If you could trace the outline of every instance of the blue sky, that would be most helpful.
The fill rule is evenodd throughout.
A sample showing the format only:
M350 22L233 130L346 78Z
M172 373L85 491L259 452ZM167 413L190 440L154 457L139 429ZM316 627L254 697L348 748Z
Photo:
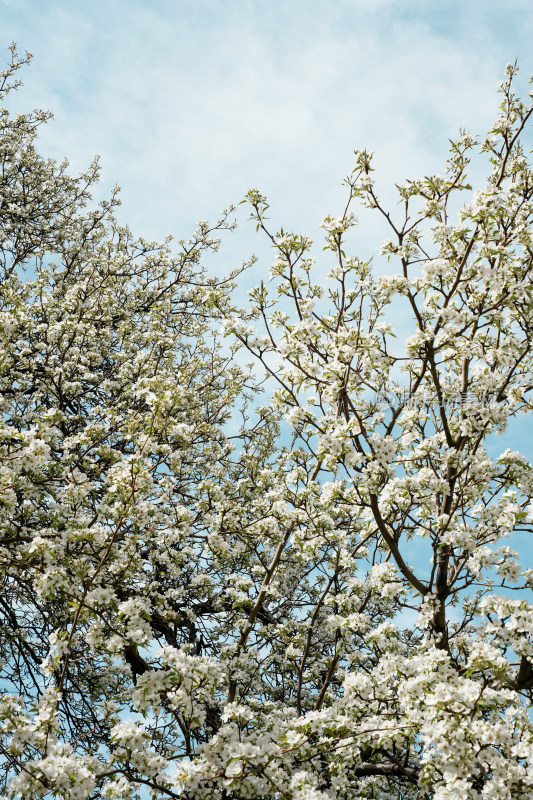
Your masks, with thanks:
M366 147L375 151L378 187L386 198L394 182L440 170L446 156L448 139L461 127L482 134L497 115L496 85L508 61L520 60L524 88L533 68L533 14L529 0L419 0L129 0L0 0L0 50L13 40L34 54L33 66L24 73L25 86L9 103L14 110L38 106L52 111L56 118L41 132L41 151L58 158L68 157L74 172L83 169L96 153L102 157L102 197L117 182L122 188L121 219L146 238L188 237L199 218L213 220L224 206L238 202L250 187L258 188L270 198L272 224L319 237L318 223L327 213L340 214L344 195L339 183L352 167L352 149ZM217 256L212 268L221 274L257 250L265 259L256 269L266 271L270 257L241 208L240 226ZM384 233L376 217L362 217L353 242L363 256L376 252ZM505 444L524 439L522 427Z
M74 170L83 168L96 152L102 157L103 189L117 183L122 187L123 217L136 232L158 239L168 233L185 237L199 218L213 219L222 207L240 200L247 189L256 186L269 196L274 222L314 234L322 216L338 211L343 196L338 184L351 169L353 148L365 146L375 151L382 185L439 169L446 155L447 140L462 126L481 133L496 116L496 86L507 62L519 58L526 79L532 69L533 13L527 0L465 0L151 0L0 0L0 48L14 40L35 57L14 105L44 107L54 112L55 120L42 135L40 148L57 157L68 156ZM250 247L251 226L245 227L238 249Z

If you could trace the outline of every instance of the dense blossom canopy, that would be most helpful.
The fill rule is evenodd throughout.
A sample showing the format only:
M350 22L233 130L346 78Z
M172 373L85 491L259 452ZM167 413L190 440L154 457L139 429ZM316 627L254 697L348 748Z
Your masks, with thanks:
M522 145L532 110L512 93L516 67L508 66L499 117L485 140L462 132L452 146L444 173L397 186L402 213L388 214L373 185L371 153L358 151L343 214L324 219L325 249L314 267L310 238L267 228L265 198L256 190L246 196L256 225L269 237L275 253L270 285L263 279L245 309L235 308L231 281L210 280L200 263L203 253L217 248L217 231L232 227L231 210L213 227L203 222L190 240L159 245L137 239L114 218L115 196L95 208L88 194L98 175L97 163L76 179L33 148L37 129L49 116L41 111L13 116L0 108L0 368L1 758L4 798L181 798L191 800L521 799L533 796L533 604L533 570L524 569L505 538L532 535L533 470L525 455L507 450L495 459L486 452L487 437L530 408L533 368L533 175ZM380 247L393 268L378 278L371 263L346 253L355 200L383 215L392 236ZM486 183L473 193L467 181L468 160L475 153L488 164ZM1 79L0 98L13 86L16 70L27 61L14 51ZM408 309L411 328L402 344L389 322L402 306ZM257 359L250 374L238 349ZM254 386L267 373L271 396Z

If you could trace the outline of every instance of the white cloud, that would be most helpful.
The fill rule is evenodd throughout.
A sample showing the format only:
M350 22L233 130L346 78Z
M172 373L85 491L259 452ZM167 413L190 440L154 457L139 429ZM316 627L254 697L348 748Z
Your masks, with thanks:
M43 137L44 148L58 156L67 155L78 170L96 153L101 153L104 183L123 187L123 216L135 230L159 237L168 231L185 236L198 217L212 218L223 205L240 199L246 189L255 185L270 195L274 219L287 226L313 227L326 212L335 212L342 198L338 183L351 167L351 150L364 145L376 151L379 178L388 185L407 176L440 169L448 138L462 125L482 131L496 111L495 81L501 76L505 61L515 57L510 48L525 49L530 36L521 1L509 4L504 18L497 3L442 3L341 0L333 3L320 0L263 3L241 0L231 3L214 0L143 2L125 0L39 4L24 0L16 6L4 3L7 35L35 52L35 63L26 77L27 87L20 100L51 108L57 117Z

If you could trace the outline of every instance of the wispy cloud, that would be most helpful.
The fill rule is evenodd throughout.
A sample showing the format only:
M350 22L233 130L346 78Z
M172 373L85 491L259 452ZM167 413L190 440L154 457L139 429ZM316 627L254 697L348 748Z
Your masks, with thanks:
M388 185L407 176L439 169L446 152L447 139L461 126L482 130L495 112L495 84L506 62L527 51L532 31L526 3L510 2L504 15L498 2L444 3L342 0L334 3L319 1L269 2L206 0L167 2L115 1L10 3L0 5L6 44L13 38L36 54L22 100L53 109L57 118L43 137L43 146L56 156L67 155L78 170L96 153L101 153L105 185L117 182L123 187L124 217L136 230L158 237L169 231L184 236L198 217L213 217L222 206L239 199L249 186L258 186L270 196L276 219L289 226L309 228L340 203L339 180L350 170L353 147L367 146L376 151L379 177Z

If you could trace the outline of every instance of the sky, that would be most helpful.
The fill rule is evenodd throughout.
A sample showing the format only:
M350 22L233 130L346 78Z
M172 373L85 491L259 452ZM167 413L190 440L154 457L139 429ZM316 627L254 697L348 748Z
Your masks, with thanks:
M68 157L73 170L82 170L96 153L101 157L103 194L116 184L122 186L122 219L147 238L187 237L198 219L214 219L223 207L240 201L247 190L256 187L269 197L273 224L316 235L318 222L328 213L339 213L344 196L339 183L352 169L354 148L367 147L375 152L378 179L387 190L394 182L439 170L445 158L448 140L461 127L481 134L496 116L496 85L508 61L519 59L525 81L532 70L533 14L528 0L465 0L182 0L0 0L0 52L12 41L35 56L23 78L25 85L11 105L47 108L56 118L41 135L41 150L58 158ZM238 247L253 249L252 225L244 225ZM371 227L360 233L365 246L376 249Z
M102 180L97 196L103 198L116 183L122 188L120 218L136 233L151 239L188 238L199 219L215 220L222 208L240 201L249 188L257 188L269 198L271 225L320 238L319 221L327 214L341 214L346 196L340 182L352 169L354 148L374 150L379 194L392 200L393 183L442 170L449 141L461 127L482 135L498 115L496 87L508 62L519 61L524 90L533 68L533 16L530 0L345 0L76 0L0 0L0 53L12 40L35 57L23 76L24 86L9 102L14 111L38 107L53 111L54 119L40 134L40 150L47 155L69 159L72 171L82 171L97 153L101 158ZM244 278L252 285L267 273L271 255L240 205L237 232L226 237L210 268L221 276L256 251L262 257L253 274ZM377 251L385 233L376 216L362 216L354 237L355 254L367 257ZM524 438L522 427L510 439Z

